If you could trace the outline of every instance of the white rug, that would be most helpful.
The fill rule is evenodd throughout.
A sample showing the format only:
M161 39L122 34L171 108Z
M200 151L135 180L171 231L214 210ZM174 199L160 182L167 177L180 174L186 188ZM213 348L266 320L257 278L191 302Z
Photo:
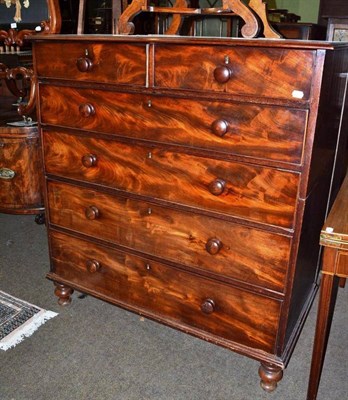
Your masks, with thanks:
M59 314L51 311L48 311L14 297L4 292L0 291L0 349L5 351L15 346L26 338L30 336L43 324L48 320Z

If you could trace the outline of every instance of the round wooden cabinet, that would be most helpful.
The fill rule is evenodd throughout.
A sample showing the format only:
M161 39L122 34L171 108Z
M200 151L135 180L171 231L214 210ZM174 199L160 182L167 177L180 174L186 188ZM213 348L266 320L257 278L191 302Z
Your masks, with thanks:
M0 212L4 213L19 214L36 214L36 222L43 223L44 219L43 210L44 212L42 189L42 180L41 178L42 166L40 159L40 151L38 130L36 126L21 127L17 127L1 124L0 127Z

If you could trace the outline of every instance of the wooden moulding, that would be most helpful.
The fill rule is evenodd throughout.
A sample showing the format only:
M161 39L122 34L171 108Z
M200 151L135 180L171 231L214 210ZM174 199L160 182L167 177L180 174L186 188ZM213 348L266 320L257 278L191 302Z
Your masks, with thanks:
M135 16L144 11L149 12L173 14L173 21L165 34L178 34L184 17L188 15L192 16L205 14L216 15L223 13L241 17L245 23L241 30L242 37L249 39L262 35L267 38L282 38L269 24L267 16L266 4L261 0L250 0L249 5L244 4L241 0L223 0L222 8L214 8L204 9L187 7L187 0L177 0L172 7L155 7L149 6L149 0L133 0L131 4L127 7L121 15L118 22L116 32L119 34L134 34L134 25L132 21Z

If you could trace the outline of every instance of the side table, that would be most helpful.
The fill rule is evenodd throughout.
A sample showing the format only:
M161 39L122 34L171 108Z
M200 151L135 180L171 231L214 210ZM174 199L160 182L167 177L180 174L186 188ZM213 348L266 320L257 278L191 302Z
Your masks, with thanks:
M320 243L324 248L322 264L322 276L318 309L318 313L314 343L310 376L307 396L307 400L316 400L327 345L339 286L344 286L346 278L348 278L348 174L342 185L331 210L321 232L320 239Z

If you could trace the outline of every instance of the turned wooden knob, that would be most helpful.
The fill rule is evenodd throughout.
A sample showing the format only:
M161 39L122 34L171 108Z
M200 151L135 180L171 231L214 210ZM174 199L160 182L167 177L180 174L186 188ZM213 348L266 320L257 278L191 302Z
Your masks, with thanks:
M223 179L217 178L209 184L209 190L212 194L216 196L221 195L224 191L226 186L226 182Z
M95 166L97 163L97 157L95 155L91 154L85 154L82 158L82 164L87 168L89 168Z
M225 83L229 81L229 80L232 76L232 69L227 65L221 65L223 66L216 67L214 71L214 76L215 80L219 83Z
M100 214L98 208L95 206L90 206L86 208L85 213L86 218L90 220L94 220L98 218Z
M216 120L212 123L211 128L213 133L217 136L222 137L227 133L229 126L228 122L224 120Z
M89 103L84 103L79 106L79 110L80 114L84 117L89 117L95 115L95 109L93 105Z
M214 312L215 308L215 304L213 300L211 299L207 299L202 303L201 307L201 311L206 314L210 314Z
M94 273L98 271L101 267L99 262L95 260L87 260L86 263L86 267L87 269L90 273Z
M80 72L87 72L91 70L93 66L93 63L91 59L87 57L81 57L77 59L76 63L77 67Z
M222 247L222 243L219 239L215 238L212 238L208 240L205 247L208 253L212 255L216 255L221 249Z

